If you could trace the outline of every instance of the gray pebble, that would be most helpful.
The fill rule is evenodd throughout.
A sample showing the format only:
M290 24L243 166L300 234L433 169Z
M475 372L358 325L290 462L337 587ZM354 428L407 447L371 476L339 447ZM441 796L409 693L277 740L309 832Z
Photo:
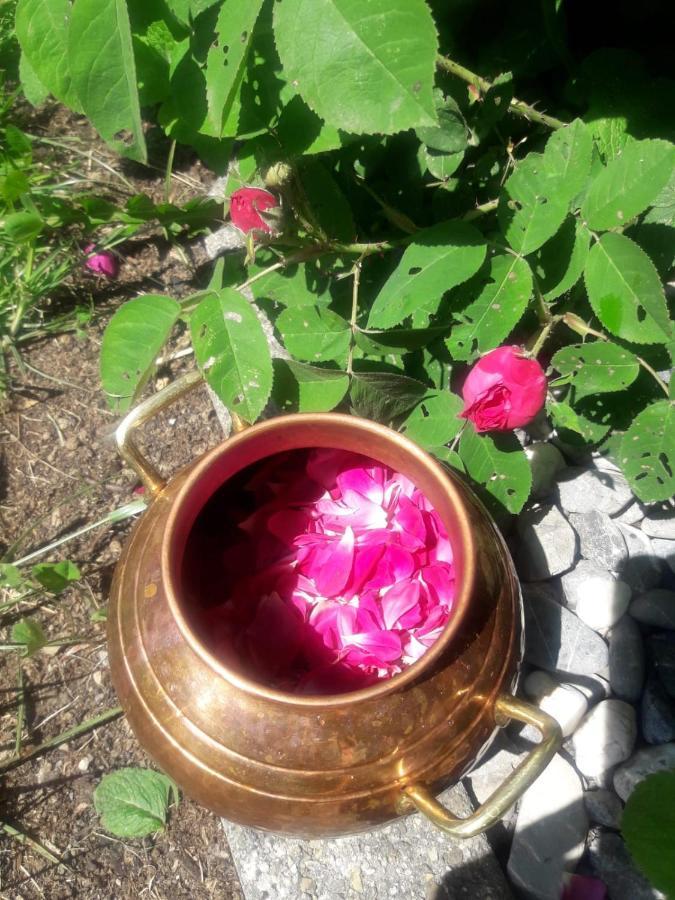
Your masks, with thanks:
M663 687L670 697L675 699L675 632L666 632L662 634L652 635L649 640L650 647L654 661L656 673Z
M641 526L643 531L650 537L658 538L675 541L675 511L670 510L659 514L655 513L651 513L642 520Z
M634 502L619 514L613 517L614 522L636 526L639 525L644 517L644 510L638 502Z
M561 472L558 482L558 492L561 506L567 513L588 513L595 510L612 515L617 514L635 499L624 476L619 471L581 468L574 467Z
M618 526L624 538L628 551L628 559L621 567L618 574L625 581L636 591L644 591L657 586L661 580L662 570L662 563L655 556L649 537L640 529L629 525L619 524Z
M611 900L657 900L664 896L653 888L635 866L622 838L617 833L597 831L591 837L588 848L589 861L598 878L606 884Z
M608 648L603 639L568 610L553 600L541 596L536 599L525 599L525 659L533 665L551 672L561 671L576 676L608 675ZM577 682L572 678L565 679L577 688Z
M655 556L668 566L671 571L675 573L675 541L652 537L651 539L651 546Z
M653 589L645 592L636 597L630 604L629 612L632 617L643 624L665 629L675 629L675 592L663 589Z
M640 710L641 728L644 739L651 745L663 745L675 740L675 703L668 695L657 678L653 675L648 681L646 689L643 695Z
M532 474L532 485L530 497L535 500L546 498L551 494L554 488L557 474L566 467L565 461L559 450L551 444L546 442L535 442L525 448L525 454L529 461Z
M579 549L582 557L592 561L605 570L617 571L628 558L628 549L623 536L619 528L607 514L594 510L588 513L579 514L573 513L569 515L569 522L577 533L579 540Z
M621 699L635 703L641 696L645 675L645 656L642 635L636 622L629 616L624 616L612 629L609 634L609 661L610 683L614 694Z
M607 699L597 704L584 718L574 734L573 743L576 765L580 772L589 777L604 781L612 768L630 757L637 737L637 725L634 707L625 702L615 699Z
M518 568L524 581L541 581L566 571L573 566L576 555L576 534L556 506L543 506L527 510L518 518L517 527L520 543L517 555Z
M594 823L615 829L619 829L623 809L623 805L618 797L612 790L602 789L584 792L584 801L589 819Z
M624 763L617 768L613 775L613 784L616 792L625 803L636 785L648 776L657 772L675 770L675 743L670 743L657 746L644 747L636 752Z

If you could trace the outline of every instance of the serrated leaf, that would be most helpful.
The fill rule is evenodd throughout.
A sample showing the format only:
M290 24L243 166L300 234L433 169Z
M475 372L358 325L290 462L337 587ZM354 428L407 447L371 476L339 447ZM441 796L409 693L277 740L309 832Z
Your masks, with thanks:
M415 441L423 447L433 452L453 439L458 434L464 423L458 416L463 407L463 402L458 396L447 391L435 393L430 393L422 399L402 425L401 429L406 436Z
M459 454L469 476L479 483L510 512L515 514L521 510L530 493L532 477L529 463L517 438L511 433L478 435L469 423L462 433L459 445Z
M36 620L28 618L24 618L15 623L12 627L11 632L11 641L24 646L24 651L26 656L30 656L46 645L47 639L41 626Z
M442 181L446 181L454 174L461 164L464 158L464 151L453 153L444 153L424 147L424 163L429 172L436 178Z
M481 138L487 135L492 129L508 112L510 103L513 97L513 76L511 72L499 73L493 80L490 87L481 98L475 129Z
M590 174L593 145L592 135L585 124L580 119L576 119L568 125L553 132L546 145L544 156L544 162L555 179L555 190L557 195L571 201L581 192Z
M389 425L409 411L427 392L428 388L420 382L402 375L387 373L360 372L353 375L350 390L350 397L354 411L357 415Z
M434 91L439 126L424 127L416 129L416 134L420 141L429 149L445 154L456 154L461 153L467 148L467 127L460 109L455 100L450 96L444 99L440 91Z
M576 401L596 393L619 391L629 386L638 377L640 366L635 356L623 348L609 342L595 341L565 347L558 351L551 360L552 365L562 376L569 376L570 382L574 387Z
M461 458L457 452L444 445L443 446L431 447L427 448L429 452L439 460L461 473L465 473L466 470Z
M22 89L25 97L31 105L37 106L46 100L50 92L42 82L34 68L32 66L26 54L22 51L19 64L19 75Z
M296 94L282 110L276 129L276 135L284 151L285 157L290 158L297 156L316 154L338 149L353 138L345 132L326 124L303 100L300 96Z
M246 67L246 61L251 43L254 28L263 0L225 0L220 9L215 28L215 37L209 48L204 70L206 85L207 115L199 132L219 139L224 133L223 127L238 98Z
M161 773L146 769L128 767L123 768L104 776L94 792L94 804L103 826L108 832L119 837L141 837L163 830L172 794L177 800L177 789L173 781Z
M371 309L368 322L368 328L389 328L398 324L421 307L440 299L451 288L467 280L479 269L486 255L487 246L480 232L467 223L451 220L416 233L415 238L406 249L398 265L377 296Z
M344 398L349 387L349 377L346 372L338 370L321 368L290 360L284 361L297 380L299 391L299 412L325 412L333 410Z
M532 266L539 279L540 289L545 300L551 302L570 290L581 277L588 255L591 237L588 230L581 221L569 215L560 230L538 250Z
M397 329L386 331L371 330L367 331L357 330L355 336L355 343L364 353L376 356L403 355L426 347L431 343L447 333L448 327L431 327L422 329Z
M302 263L272 272L252 284L251 291L256 299L266 299L290 308L308 307L327 304L331 300L326 277L315 263ZM249 268L249 275L255 275L258 271L255 265Z
M675 896L675 856L672 852L672 838L675 831L675 772L659 772L649 776L637 784L628 799L621 820L621 829L624 839L632 857L653 886L669 897Z
M143 295L122 305L111 319L104 334L101 348L100 365L101 380L110 407L118 412L126 411L150 377L156 357L168 338L181 312L180 304L171 298L160 295Z
M624 435L620 448L620 461L621 467L635 494L645 502L653 502L672 498L675 493L675 402L671 400L663 400L652 404L640 412Z
M556 428L570 431L581 436L584 443L591 444L599 443L605 436L609 430L609 426L595 422L575 410L567 403L552 401L546 407Z
M543 154L531 153L521 161L506 183L499 200L498 215L500 226L511 247L519 253L526 255L539 248L557 232L567 215L569 202L566 192L559 192L557 176L549 169Z
M648 210L644 217L643 222L648 223L663 224L675 229L675 170L674 170L669 181L654 200L652 209Z
M491 258L489 271L474 278L476 295L470 289L465 293L469 297L475 296L464 309L452 312L457 320L445 344L454 359L467 361L497 346L516 325L526 310L532 291L532 273L525 259L502 253ZM475 287L473 282L467 288ZM461 296L464 300L464 289Z
M436 29L429 9L423 0L371 0L367 5L360 0L280 0L274 6L274 33L285 76L312 109L329 124L349 132L390 134L410 128L436 125L436 116L432 94L437 50ZM307 36L311 34L311 53L307 44Z
M80 570L75 564L67 560L56 563L41 563L33 566L32 571L33 578L48 591L55 594L61 593L71 583L79 580L81 576Z
M80 110L79 100L72 84L68 46L68 26L71 13L71 3L67 0L19 0L16 7L15 20L16 35L28 65L23 64L21 70L22 81L32 71L43 86L59 100L76 111ZM28 93L33 93L29 77L26 86Z
M298 309L285 309L278 317L275 324L282 336L285 347L297 359L314 362L335 360L344 361L349 348L351 331L349 322L331 310L319 307L303 307Z
M125 0L76 0L72 7L68 39L68 55L73 88L79 98L82 109L105 141L116 150L140 162L147 162L147 153L141 120L136 71L128 12Z
M672 335L672 325L669 319L662 285L653 263L639 246L622 234L606 233L591 248L584 270L584 274L589 300L596 314L605 327L620 338L637 343L655 343L668 341Z
M675 145L663 140L630 141L591 184L582 206L581 215L590 228L601 230L622 226L648 207L668 182L675 166Z
M226 287L202 300L190 317L190 327L196 360L208 383L227 407L251 424L257 419L268 402L273 382L272 363L267 339L253 305L234 289Z

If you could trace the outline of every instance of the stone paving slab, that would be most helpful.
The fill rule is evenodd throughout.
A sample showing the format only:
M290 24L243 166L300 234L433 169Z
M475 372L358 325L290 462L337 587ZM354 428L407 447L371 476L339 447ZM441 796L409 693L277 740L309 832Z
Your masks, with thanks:
M513 895L485 836L456 841L449 838L419 815L412 815L384 828L360 835L330 840L305 841L285 838L241 826L222 820L246 900L480 900L513 900ZM466 816L471 812L471 805L463 787L457 784L440 797L457 815Z

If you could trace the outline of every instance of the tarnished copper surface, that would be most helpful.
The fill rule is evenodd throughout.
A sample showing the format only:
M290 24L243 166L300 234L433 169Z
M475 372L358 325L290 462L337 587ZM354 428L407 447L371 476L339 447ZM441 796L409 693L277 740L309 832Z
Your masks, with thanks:
M114 683L139 742L188 795L232 821L298 836L319 837L361 831L395 818L403 786L418 782L438 791L459 778L484 750L496 730L494 707L497 696L513 687L521 650L522 627L519 588L508 553L490 518L457 476L449 472L404 436L370 421L334 414L286 416L255 425L215 448L168 483L135 528L115 573L109 617L109 650ZM358 692L327 697L299 696L266 688L225 667L207 651L192 631L181 567L187 535L203 505L226 480L246 466L273 453L303 447L330 447L362 452L407 475L422 489L442 518L454 548L458 590L455 613L440 639L420 661L393 679Z

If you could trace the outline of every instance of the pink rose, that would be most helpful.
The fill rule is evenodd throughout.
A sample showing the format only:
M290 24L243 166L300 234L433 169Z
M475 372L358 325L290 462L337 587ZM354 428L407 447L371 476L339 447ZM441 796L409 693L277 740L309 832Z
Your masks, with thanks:
M84 264L86 268L95 273L113 279L117 277L119 270L119 264L117 258L112 252L104 250L96 252L95 244L89 244L84 251L88 256Z
M236 191L230 196L230 215L232 223L239 229L245 233L255 230L271 233L272 229L259 214L262 211L279 206L278 199L268 191L256 188L247 187Z
M468 374L462 389L465 406L460 416L471 420L478 432L511 430L525 425L532 421L544 405L547 387L547 381L543 370L537 361L526 356L521 348L516 346L504 346L489 352L477 362Z

